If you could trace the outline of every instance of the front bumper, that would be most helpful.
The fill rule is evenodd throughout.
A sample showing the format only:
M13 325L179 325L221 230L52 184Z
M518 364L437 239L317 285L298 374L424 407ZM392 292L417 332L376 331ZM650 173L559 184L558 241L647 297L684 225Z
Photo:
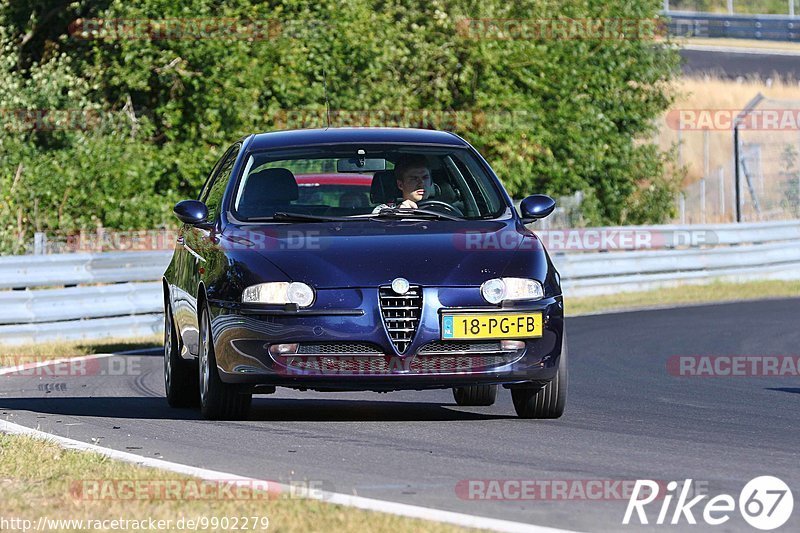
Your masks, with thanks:
M500 384L522 386L540 385L554 378L559 365L564 327L562 297L558 296L502 307L485 304L477 288L423 288L423 303L418 327L408 348L399 354L384 326L379 303L378 290L374 288L319 289L314 307L299 311L277 307L246 307L226 302L210 301L212 330L218 367L222 381L252 388L280 386L320 390L390 390L447 388L475 384ZM543 316L543 336L525 340L523 349L500 350L499 341L473 342L440 340L441 315L442 311L509 313L540 311ZM270 355L268 346L280 343L299 343L304 353L287 356Z

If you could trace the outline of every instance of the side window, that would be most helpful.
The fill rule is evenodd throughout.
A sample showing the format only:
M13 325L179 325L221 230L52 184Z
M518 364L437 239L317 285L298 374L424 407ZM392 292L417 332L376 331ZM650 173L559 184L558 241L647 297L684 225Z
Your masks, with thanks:
M241 145L237 144L230 148L216 168L216 175L212 177L212 181L205 194L205 198L200 198L208 207L209 214L208 221L214 221L218 215L223 196L231 176L232 170L239 152Z
M218 170L228 154L227 150L223 155L217 162L212 169L207 178L202 188L198 197L198 200L205 202L206 198L207 198L209 189Z

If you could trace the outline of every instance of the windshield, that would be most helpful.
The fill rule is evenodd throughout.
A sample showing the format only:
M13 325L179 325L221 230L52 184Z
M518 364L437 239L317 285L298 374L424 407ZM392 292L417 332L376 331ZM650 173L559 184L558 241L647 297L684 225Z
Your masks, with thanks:
M466 148L424 149L417 147L383 147L346 145L302 150L257 152L249 154L234 196L232 210L236 218L244 221L263 220L289 221L293 219L307 221L329 217L340 219L395 216L424 216L446 219L480 219L495 218L503 214L507 207L497 186L475 157Z

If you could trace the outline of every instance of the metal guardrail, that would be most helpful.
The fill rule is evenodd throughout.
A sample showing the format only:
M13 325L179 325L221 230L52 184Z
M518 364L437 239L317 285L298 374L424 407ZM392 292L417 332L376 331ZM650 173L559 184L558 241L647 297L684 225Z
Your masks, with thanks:
M83 320L74 320L63 322L56 322L0 326L0 343L9 345L30 344L58 341L80 341L89 339L146 337L163 332L163 313L157 314L139 315Z
M781 41L800 41L800 18L786 15L744 15L675 11L670 11L663 13L670 18L667 24L669 33L674 36L689 37L730 38Z
M162 289L160 281L146 283L123 283L119 284L43 290L0 291L0 325L28 323L32 324L82 319L103 318L128 315L136 315L163 312L163 304Z
M0 289L42 287L85 284L114 283L136 281L151 281L160 279L168 263L172 252L157 251L153 252L112 252L92 254L86 253L31 256L16 256L0 257Z
M550 249L552 259L562 276L562 283L566 297L608 294L690 284L701 284L716 280L740 281L766 279L800 279L800 220L781 222L682 226L674 225L563 230L564 249ZM0 257L0 289L0 316L0 344L14 344L107 337L147 336L162 331L162 297L160 279L171 257L170 251ZM654 249L636 249L636 240L616 240L613 248L600 246L588 251L570 248L571 237L583 238L590 233L616 234L620 232L647 234Z

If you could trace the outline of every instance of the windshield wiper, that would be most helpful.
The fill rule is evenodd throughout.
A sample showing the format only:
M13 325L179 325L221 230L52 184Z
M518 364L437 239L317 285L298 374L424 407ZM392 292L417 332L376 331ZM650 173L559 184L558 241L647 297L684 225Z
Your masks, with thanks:
M299 213L281 212L276 212L272 217L251 217L246 220L251 221L268 221L291 222L323 222L344 221L351 220L346 217L323 216Z
M463 218L453 215L446 214L441 212L420 208L401 208L386 208L382 209L377 213L370 216L373 217L420 218L430 218L457 221L463 220Z

